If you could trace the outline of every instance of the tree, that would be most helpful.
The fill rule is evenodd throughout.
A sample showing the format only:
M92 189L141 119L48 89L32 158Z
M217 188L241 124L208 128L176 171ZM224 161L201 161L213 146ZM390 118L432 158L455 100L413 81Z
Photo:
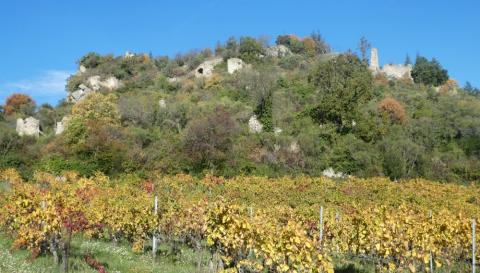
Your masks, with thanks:
M289 48L293 53L300 54L304 52L305 48L303 42L297 36L293 35L279 35L276 40L276 44L279 45L283 45Z
M407 65L411 65L412 63L409 55L407 53L404 64Z
M4 107L5 115L11 115L15 113L21 114L24 115L33 115L33 113L35 109L35 103L33 99L29 96L25 94L17 93L15 93L11 95L6 99L6 102Z
M84 66L86 68L90 69L95 68L101 64L102 63L102 59L103 57L97 53L93 52L89 52L89 53L82 57L78 62L79 64Z
M472 84L468 81L467 81L463 89L468 93L474 95L478 95L480 93L480 89L477 88L472 86Z
M439 86L447 82L449 78L448 71L443 68L438 61L434 58L430 61L426 58L421 56L417 56L415 64L411 73L415 83L421 83L427 85L435 86Z
M39 120L43 131L46 128L52 128L55 126L55 122L57 117L57 114L54 108L49 104L42 104L39 109L36 115Z
M315 41L316 45L316 50L318 54L326 54L331 52L331 48L329 44L325 41L319 32L317 31L318 32L313 32L310 37Z
M241 59L247 62L254 62L258 60L260 56L264 51L262 43L251 37L241 37L240 39L239 52Z
M367 53L371 46L370 42L363 36L362 36L359 42L358 48L359 48L361 54L361 58L364 63L368 63Z
M122 170L126 152L125 141L123 132L120 127L120 116L116 102L116 98L113 94L105 95L95 92L88 95L73 106L67 128L65 132L62 136L68 149L69 155L75 158L84 160L86 164L98 166L98 170L105 172L110 174ZM134 147L129 146L130 150Z
M309 80L317 89L320 102L310 110L310 116L319 123L331 122L337 125L342 129L351 128L358 111L359 106L369 100L372 94L372 76L366 65L359 60L358 57L352 54L344 54L325 62L320 62L313 70L309 76Z
M235 37L229 37L227 41L223 50L222 51L222 55L225 60L231 58L238 57L238 45L237 41Z

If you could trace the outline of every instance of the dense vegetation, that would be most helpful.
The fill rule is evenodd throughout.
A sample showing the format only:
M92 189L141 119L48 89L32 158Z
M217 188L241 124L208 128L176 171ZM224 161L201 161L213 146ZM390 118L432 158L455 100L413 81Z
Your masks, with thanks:
M100 263L81 245L75 246L73 239L78 238L90 244L99 244L108 249L118 249L118 244L128 244L135 253L148 253L151 249L151 240L154 235L174 253L181 256L180 247L187 246L203 259L201 263L208 271L202 271L197 268L197 272L328 272L345 264L357 261L362 268L376 268L380 272L429 272L431 265L436 272L467 272L470 268L472 232L470 219L479 217L480 189L476 185L464 186L416 180L393 183L384 178L368 179L353 178L345 181L336 181L324 178L286 177L271 179L260 177L239 177L228 179L210 176L200 179L186 175L168 176L153 176L147 180L129 174L113 180L99 173L87 179L71 172L58 176L38 172L31 181L23 181L15 170L7 170L0 173L0 227L13 238L12 249L25 248L31 251L32 258L48 256L56 263L62 264L63 272L68 271L70 254L83 250L87 263L101 268L110 258L102 256ZM163 272L149 270L142 262L136 266L127 262L125 272ZM322 205L324 209L322 230L318 213ZM158 196L158 214L154 214L154 196ZM152 262L151 270L158 270L158 264ZM112 264L108 271L114 270L117 264Z
M168 174L187 173L195 175L213 174L229 177L237 175L262 175L271 177L302 174L317 176L327 169L359 177L387 176L392 179L423 177L431 180L457 182L479 181L480 175L480 102L477 89L468 84L464 89L459 88L437 61L418 56L412 72L415 81L389 79L380 74L373 77L365 60L367 41L362 38L362 59L351 52L336 54L318 33L302 39L292 35L280 35L275 42L290 49L291 55L273 57L266 54L267 42L249 37L231 38L224 44L218 44L214 51L207 49L180 54L173 58L140 54L129 57L90 53L80 59L79 63L87 70L71 76L66 87L70 92L74 91L91 76L99 75L103 78L113 76L122 81L123 87L113 92L102 89L74 104L62 100L56 108L49 105L36 106L32 99L20 94L12 95L5 103L0 114L0 168L14 167L25 177L31 177L36 170L60 174L64 170L74 170L83 175L93 175L97 170L113 176L126 172L134 172L145 176L153 170ZM216 66L211 78L195 78L191 72L202 62L215 55L224 58L239 57L251 66L229 75L224 62ZM14 129L16 118L32 115L39 119L43 132L40 138L18 137ZM67 131L57 137L52 133L55 122L67 115L72 117ZM247 121L254 113L263 125L263 133L250 133Z

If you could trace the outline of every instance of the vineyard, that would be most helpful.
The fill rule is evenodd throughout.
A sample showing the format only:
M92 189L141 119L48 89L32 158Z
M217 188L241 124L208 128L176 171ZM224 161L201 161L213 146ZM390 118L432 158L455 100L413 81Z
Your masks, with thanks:
M68 258L71 251L73 238L80 236L86 240L116 244L126 241L135 253L147 253L152 251L152 238L172 247L187 246L194 251L208 251L208 272L333 272L339 257L356 260L372 265L379 272L442 272L460 271L467 272L472 270L472 219L477 219L480 214L480 188L474 185L464 186L419 180L392 182L384 178L366 179L350 178L344 181L306 177L269 179L261 177L239 177L228 179L210 176L200 179L185 175L169 176L156 176L146 180L130 174L111 179L101 174L86 179L74 173L65 173L62 177L38 172L31 181L23 181L15 170L6 170L0 173L0 221L2 232L13 238L12 250L29 249L32 258L48 255L65 271L69 270ZM109 271L94 257L86 255L84 261L99 272ZM155 195L158 199L157 214L154 209ZM478 250L474 255L480 258Z

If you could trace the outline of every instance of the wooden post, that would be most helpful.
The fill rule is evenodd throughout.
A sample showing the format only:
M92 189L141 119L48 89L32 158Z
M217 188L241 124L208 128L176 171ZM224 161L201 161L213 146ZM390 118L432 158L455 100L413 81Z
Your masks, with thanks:
M476 220L474 219L472 219L472 273L475 273L476 271Z
M323 206L321 206L320 211L320 229L319 240L321 244L323 240L323 233L324 225L323 216L324 210Z
M433 255L431 250L430 253L429 261L430 265L430 272L433 273ZM429 210L429 216L431 222L432 216L432 210Z
M153 240L152 247L152 255L154 259L156 257L157 247L156 228L152 239ZM154 216L157 217L158 211L158 197L159 196L155 195L154 204Z

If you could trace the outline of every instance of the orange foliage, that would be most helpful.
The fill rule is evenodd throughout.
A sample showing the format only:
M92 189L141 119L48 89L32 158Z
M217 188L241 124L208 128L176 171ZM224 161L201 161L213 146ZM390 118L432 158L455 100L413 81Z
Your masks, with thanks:
M312 38L308 37L304 39L303 38L303 42L302 40L306 52L313 55L316 51L316 43Z
M16 112L24 105L32 104L34 105L35 103L31 97L25 94L18 93L14 93L6 99L6 101L4 109L6 115L10 115Z
M378 103L378 111L383 114L389 117L393 122L397 122L402 124L406 121L407 117L407 116L406 112L404 108L398 101L391 97L387 97Z
M458 84L456 80L452 79L449 79L448 81L441 86L440 85L439 92L443 94L448 93L452 91L454 91L458 88Z

